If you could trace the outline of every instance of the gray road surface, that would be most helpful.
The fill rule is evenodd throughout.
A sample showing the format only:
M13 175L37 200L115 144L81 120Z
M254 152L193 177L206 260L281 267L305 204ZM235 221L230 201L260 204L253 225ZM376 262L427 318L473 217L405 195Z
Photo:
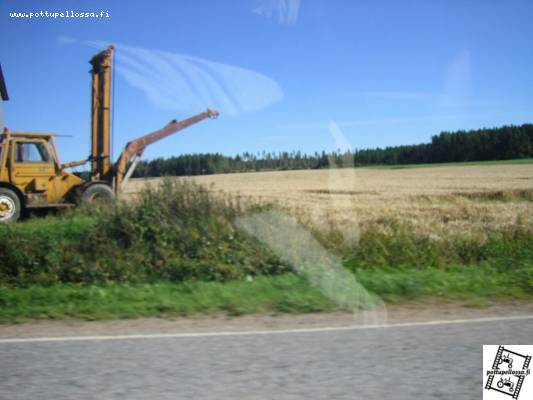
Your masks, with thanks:
M533 337L533 320L524 320L426 326L395 327L364 330L237 336L221 336L182 338L132 339L105 341L71 341L28 343L0 343L0 398L7 399L298 399L481 399L482 385L482 344L531 344Z

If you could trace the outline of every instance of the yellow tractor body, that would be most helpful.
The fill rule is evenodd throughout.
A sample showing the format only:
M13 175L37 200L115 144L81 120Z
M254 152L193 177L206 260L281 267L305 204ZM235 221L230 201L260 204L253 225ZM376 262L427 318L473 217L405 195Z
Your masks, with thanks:
M82 187L85 182L80 178L62 169L59 163L53 134L41 133L22 133L5 131L0 137L0 221L4 220L8 221L20 215L20 208L55 207L75 205L75 189ZM9 192L15 193L17 200L11 197Z
M66 207L84 203L89 203L96 199L112 200L118 195L127 182L147 146L207 118L215 118L219 113L210 109L181 121L173 120L163 128L137 138L127 144L114 166L111 161L111 131L110 127L112 99L111 88L114 47L110 46L90 59L92 80L91 91L91 155L85 160L61 164L55 142L55 134L49 133L9 132L6 128L0 136L0 224L18 220L22 210L41 207ZM82 165L91 161L91 170L87 181L65 170L71 167ZM3 100L8 98L2 94Z

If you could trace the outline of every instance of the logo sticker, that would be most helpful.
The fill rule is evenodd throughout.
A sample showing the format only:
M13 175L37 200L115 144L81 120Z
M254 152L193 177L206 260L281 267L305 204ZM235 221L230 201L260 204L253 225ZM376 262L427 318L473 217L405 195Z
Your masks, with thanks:
M533 398L533 378L529 378L530 372L531 353L533 355L533 346L515 345L483 345L484 382L483 399L529 399Z

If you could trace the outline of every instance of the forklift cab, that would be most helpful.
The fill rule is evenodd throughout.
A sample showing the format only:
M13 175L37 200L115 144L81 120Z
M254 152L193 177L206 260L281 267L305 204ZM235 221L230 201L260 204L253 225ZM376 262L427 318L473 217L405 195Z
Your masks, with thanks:
M26 207L41 207L64 202L64 198L67 191L77 184L81 185L83 181L79 178L62 170L57 154L53 134L45 133L14 133L4 132L0 144L1 148L0 169L0 180L9 183L16 188L23 197L23 202Z
M10 149L7 161L7 165L10 173L10 181L25 193L34 192L44 192L48 190L51 182L56 174L56 167L48 150L48 142L43 138L20 138L14 137L10 144Z

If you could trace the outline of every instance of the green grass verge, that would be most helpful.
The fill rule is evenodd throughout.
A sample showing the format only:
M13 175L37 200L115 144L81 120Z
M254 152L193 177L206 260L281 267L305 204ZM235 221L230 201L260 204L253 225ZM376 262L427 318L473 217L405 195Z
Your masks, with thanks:
M497 160L481 161L458 162L440 163L409 164L381 165L372 165L364 166L364 168L379 169L396 169L417 168L440 167L451 167L455 166L459 167L464 166L487 165L499 165L522 164L533 164L533 158L525 158L523 159Z
M0 287L0 322L14 322L26 319L60 319L67 318L98 319L180 315L185 316L200 313L226 312L231 315L238 315L262 312L276 312L301 313L334 310L335 306L316 289L311 287L301 277L291 274L274 277L258 277L252 281L202 282L139 284L135 285L123 284L82 286L69 284L61 284L48 287L35 286L26 288Z
M300 276L290 273L281 276L258 277L251 281L165 283L96 285L83 286L70 284L61 284L48 287L33 286L28 288L0 287L0 323L21 322L28 319L60 319L71 318L91 320L100 319L145 317L156 316L189 316L194 314L223 312L233 315L239 315L264 312L273 313L301 313L333 311L339 308L316 288L312 287ZM366 289L389 303L438 297L448 301L459 300L468 305L478 305L512 299L533 299L533 293L524 282L524 274L517 271L513 273L485 265L472 267L431 268L423 270L408 268L359 270L355 272L356 278Z
M421 299L427 297L439 297L444 300L463 300L470 303L498 302L504 300L533 298L533 281L532 277L533 265L528 267L529 272L518 270L511 273L489 265L481 266L460 266L443 269L439 268L431 268L423 270L408 268L361 270L356 273L357 280L368 290L378 294L387 302L398 302L409 300Z

